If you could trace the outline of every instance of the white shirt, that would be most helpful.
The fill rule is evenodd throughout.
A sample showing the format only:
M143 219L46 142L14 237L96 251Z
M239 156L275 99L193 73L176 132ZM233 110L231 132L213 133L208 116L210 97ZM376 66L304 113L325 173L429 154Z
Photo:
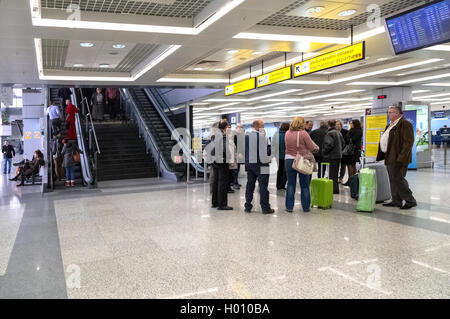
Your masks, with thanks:
M390 130L397 124L402 117L391 123L384 133L383 133L381 137L380 142L381 151L384 153L386 153L387 152L389 137Z

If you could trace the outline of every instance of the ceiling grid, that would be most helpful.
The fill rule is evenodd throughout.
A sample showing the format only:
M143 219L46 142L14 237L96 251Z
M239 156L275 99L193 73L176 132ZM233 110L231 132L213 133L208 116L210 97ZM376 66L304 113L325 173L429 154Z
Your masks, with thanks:
M340 30L345 30L349 29L351 25L357 26L366 22L371 13L369 12L365 12L347 20L332 19L322 18L304 17L288 15L288 13L306 4L310 0L298 0L285 8L258 23L260 25L284 27L306 28ZM381 16L386 16L413 5L419 4L424 1L410 0L394 0L380 6Z
M114 0L41 0L41 4L42 8L53 9L57 9L66 10L70 4L79 5L82 11L91 12L99 12L119 14L127 14L153 16L184 18L192 19L213 1L211 0L174 0L174 4L165 4L140 1Z

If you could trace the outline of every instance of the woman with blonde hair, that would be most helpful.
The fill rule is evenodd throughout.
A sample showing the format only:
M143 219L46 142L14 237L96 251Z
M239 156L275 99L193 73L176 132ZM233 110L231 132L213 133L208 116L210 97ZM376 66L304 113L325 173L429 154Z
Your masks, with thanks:
M285 203L287 212L291 213L293 210L295 202L295 194L298 175L301 191L301 204L304 212L310 212L310 187L311 175L305 175L293 169L292 167L297 154L314 161L314 157L312 153L318 151L319 147L314 143L309 135L305 130L305 119L299 115L293 119L288 130L285 135L285 164L287 179L286 201Z

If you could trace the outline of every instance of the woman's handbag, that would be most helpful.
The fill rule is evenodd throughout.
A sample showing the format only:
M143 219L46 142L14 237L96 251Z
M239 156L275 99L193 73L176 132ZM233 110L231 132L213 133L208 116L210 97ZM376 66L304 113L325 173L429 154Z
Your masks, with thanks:
M81 161L80 157L80 153L77 151L75 151L73 155L73 160L78 163L82 162Z
M312 161L301 155L297 153L296 157L293 163L292 168L297 171L303 174L308 175L312 175L314 168L315 164L314 161ZM299 131L297 134L297 149L299 146Z
M343 152L343 156L350 156L354 155L355 151L355 145L353 144L351 139L350 138L350 143L344 147Z

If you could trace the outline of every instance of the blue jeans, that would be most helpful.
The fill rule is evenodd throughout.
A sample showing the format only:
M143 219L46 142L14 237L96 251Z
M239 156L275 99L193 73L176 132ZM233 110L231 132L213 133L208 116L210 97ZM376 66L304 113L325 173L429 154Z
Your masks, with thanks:
M300 198L303 211L309 211L310 207L310 187L311 175L306 175L299 172L293 169L292 167L294 160L292 159L285 159L285 165L287 180L286 200L285 205L287 210L293 210L295 201L295 196L297 181L297 174L299 177L299 181L301 190L301 194Z
M4 165L3 172L4 174L8 173L8 175L11 171L12 158L6 158L5 156L4 161Z
M75 179L74 174L75 170L75 166L70 166L72 167L67 167L65 168L66 174L66 181L74 181Z

